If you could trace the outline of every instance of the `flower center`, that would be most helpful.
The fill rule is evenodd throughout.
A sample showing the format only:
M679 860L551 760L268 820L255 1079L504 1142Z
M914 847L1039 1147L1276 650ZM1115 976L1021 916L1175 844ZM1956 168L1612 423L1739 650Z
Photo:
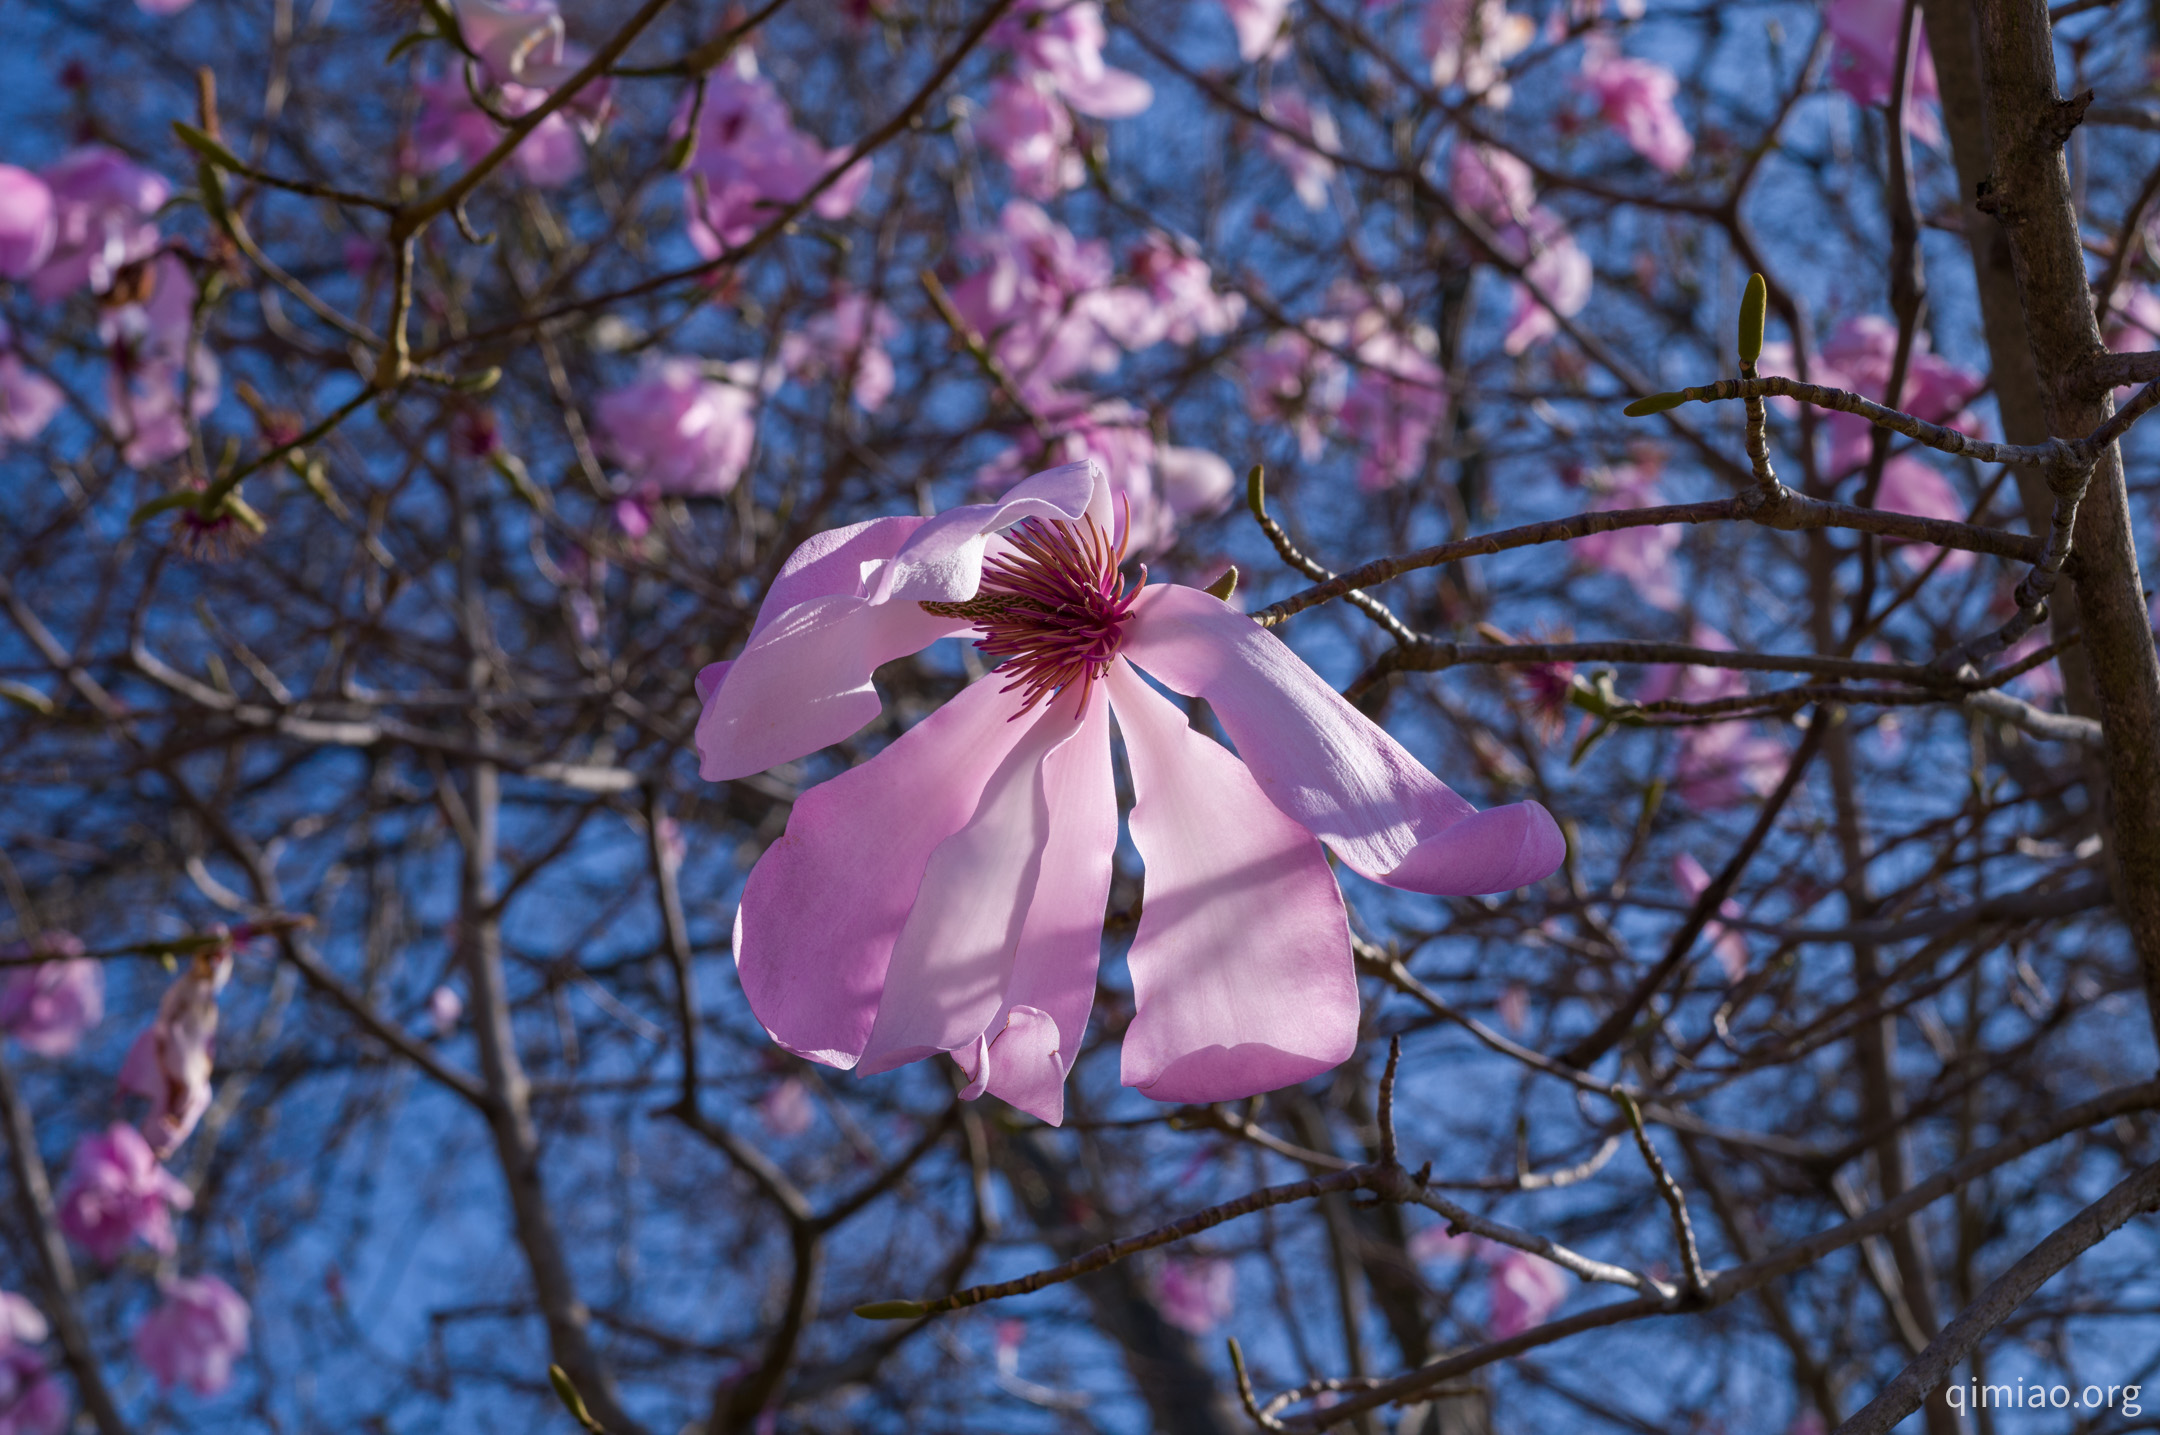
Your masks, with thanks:
M1133 600L1145 582L1145 571L1128 591L1119 573L1126 545L1113 542L1088 516L1078 522L1029 518L1007 532L1010 551L985 561L979 596L964 603L925 602L920 605L932 614L973 620L981 634L976 645L986 655L1003 661L999 673L1010 678L1003 690L1023 692L1022 715L1074 682L1083 684L1083 698L1117 654Z

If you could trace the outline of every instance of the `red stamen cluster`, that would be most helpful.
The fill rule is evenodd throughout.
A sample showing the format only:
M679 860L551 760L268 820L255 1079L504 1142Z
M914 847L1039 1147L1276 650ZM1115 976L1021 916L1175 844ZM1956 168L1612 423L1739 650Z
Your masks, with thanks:
M1128 591L1118 573L1125 554L1125 543L1113 541L1087 516L1080 523L1030 518L1006 533L1012 550L985 562L980 597L970 606L982 632L977 645L984 654L1005 661L1000 673L1010 676L1004 690L1024 693L1023 714L1073 682L1083 683L1083 699L1117 654L1130 608L1146 575Z

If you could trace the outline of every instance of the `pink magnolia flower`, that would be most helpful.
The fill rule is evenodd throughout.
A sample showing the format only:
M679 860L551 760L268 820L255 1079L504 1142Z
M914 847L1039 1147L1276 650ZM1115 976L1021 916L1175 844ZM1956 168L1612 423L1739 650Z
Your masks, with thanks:
M1222 0L1223 7L1235 30L1240 58L1249 64L1281 54L1288 46L1284 25L1290 0Z
M1341 152L1340 133L1330 112L1307 99L1301 91L1288 86L1277 86L1261 104L1260 113L1280 129L1269 129L1263 136L1263 148L1287 171L1299 200L1308 210L1319 211L1327 205L1328 187L1335 173L1335 165L1327 156Z
M1116 334L1132 330L1134 310L1149 304L1144 293L1112 287L1109 246L1100 240L1080 240L1031 201L1013 200L1004 205L997 230L964 236L961 249L984 264L952 288L953 306L990 345L1030 401L1049 408L1062 400L1057 387L1086 372L1109 372L1123 354Z
M998 1322L994 1331L995 1364L1000 1374L1009 1377L1017 1374L1021 1347L1026 1333L1025 1320L1008 1318Z
M109 290L118 271L153 254L160 242L154 216L170 196L168 181L105 146L91 145L75 149L40 175L51 193L54 236L48 257L29 279L35 297L48 303L86 285L99 294Z
M83 957L83 944L70 933L52 930L33 942L23 941L0 947L0 957L21 958L36 955L60 958L0 971L0 1031L14 1038L26 1050L44 1057L64 1057L76 1048L85 1032L102 1020L104 977L101 963Z
M442 79L418 84L424 105L413 134L417 164L426 169L440 169L455 165L470 166L492 151L506 131L476 104L463 76L455 73ZM561 187L582 173L586 158L576 130L563 110L542 120L510 156L509 164L527 182L542 188ZM494 102L499 112L514 117L527 113L545 101L548 91L517 83L503 83Z
M1526 225L1504 228L1498 236L1502 250L1523 267L1526 282L1514 283L1515 307L1503 344L1504 352L1515 356L1559 333L1559 318L1575 316L1587 304L1595 281L1591 260L1578 246L1557 215L1541 206L1531 209Z
M1638 153L1668 175L1684 168L1693 151L1693 139L1673 105L1679 82L1668 68L1650 61L1623 56L1609 39L1594 34L1586 44L1582 65L1583 85L1595 96L1603 119Z
M750 459L755 437L757 404L770 379L753 360L715 366L687 357L661 357L650 360L637 381L601 396L595 410L599 444L640 487L655 493L716 496L731 492ZM724 378L710 376L716 366Z
M1042 472L991 503L856 524L807 541L780 570L740 657L699 673L701 775L713 781L745 777L846 738L880 713L872 671L943 637L967 634L1003 664L863 764L806 792L749 878L737 916L735 948L743 989L758 1020L780 1045L810 1059L870 1075L947 1051L969 1077L968 1097L988 1091L1052 1124L1063 1119L1063 1084L1089 1014L1118 825L1108 726L1115 712L1138 795L1129 826L1148 875L1144 910L1128 956L1137 1012L1124 1037L1122 1081L1163 1102L1228 1101L1302 1080L1342 1062L1355 1049L1358 1003L1343 903L1320 841L1364 877L1410 891L1462 893L1510 890L1554 871L1565 850L1556 823L1534 802L1477 813L1263 629L1199 590L1164 584L1126 590L1108 476L1088 462ZM1233 756L1138 675L1143 669L1175 692L1206 699L1237 749Z
M814 1119L815 1109L809 1088L799 1077L789 1076L775 1083L757 1103L759 1117L766 1130L775 1137L785 1139L797 1136L808 1130Z
M1460 82L1467 93L1497 107L1509 104L1512 89L1505 81L1505 62L1527 47L1536 36L1536 24L1530 17L1508 13L1502 0L1426 0L1420 23L1420 48L1430 62L1430 78L1441 90Z
M1823 11L1824 26L1833 37L1830 63L1831 83L1861 105L1889 104L1905 7L1899 0L1829 0ZM1939 99L1938 81L1923 25L1915 24L1918 40L1911 70L1911 102L1906 109L1905 128L1924 143L1937 144L1942 139L1938 119L1930 105Z
M195 1278L165 1278L159 1282L165 1301L141 1321L132 1337L135 1353L162 1387L167 1390L183 1385L203 1396L218 1394L230 1384L234 1362L248 1347L251 1314L247 1302L223 1280L206 1274Z
M795 128L786 105L770 81L760 75L754 53L745 45L724 66L707 77L703 109L697 113L696 149L685 178L690 240L708 260L749 239L779 208L798 201L845 159L847 148L828 149ZM853 212L873 174L867 157L850 166L812 202L811 211L826 219L840 219ZM674 131L687 131L691 100L686 97Z
M899 334L899 324L889 309L861 293L844 289L837 292L830 306L812 318L803 328L784 337L779 354L780 366L798 380L852 374L852 397L866 411L876 411L892 393L895 383L895 367L884 346Z
M42 1342L49 1333L45 1319L27 1299L0 1290L0 1435L62 1435L68 1424L65 1394L52 1377L42 1356L30 1347Z
M428 1012L432 1028L438 1038L447 1038L455 1031L462 1017L465 1005L458 993L450 986L442 985L432 990L428 1002Z
M127 1124L115 1124L102 1134L87 1135L78 1143L59 1197L59 1223L64 1233L99 1260L110 1263L137 1240L157 1251L169 1254L176 1248L170 1210L188 1210L194 1202L190 1188L166 1171L141 1135Z
M1067 107L1047 81L1033 74L1002 77L995 84L973 132L986 148L1012 170L1014 186L1020 193L1036 199L1048 199L1079 186L1085 181L1085 161L1074 143L1075 130Z
M1875 501L1876 508L1926 517L1963 522L1968 518L1968 507L1938 470L1918 458L1905 453L1886 460ZM1928 566L1942 550L1931 544L1902 543L1897 545L1898 560L1914 571ZM1976 556L1967 550L1951 549L1940 564L1940 572L1955 572L1970 568Z
M1493 1262L1488 1284L1490 1334L1497 1339L1507 1339L1547 1320L1565 1301L1568 1291L1568 1273L1561 1267L1538 1256L1509 1248Z
M1526 222L1535 200L1534 178L1527 164L1510 152L1464 141L1455 146L1450 154L1449 191L1454 200L1495 227L1518 226Z
M1128 350L1142 350L1164 340L1187 346L1203 336L1218 336L1231 331L1244 316L1246 306L1243 295L1216 293L1208 263L1195 252L1189 241L1155 230L1130 255L1130 269L1139 292L1148 302L1134 302L1117 311L1113 334Z
M1722 921L1712 920L1706 924L1703 934L1711 943L1713 951L1729 983L1737 983L1745 974L1749 958L1745 934ZM1692 853L1681 853L1674 858L1671 871L1676 885L1685 900L1693 904L1711 884L1711 877ZM1744 914L1736 901L1728 899L1719 906L1719 916L1734 921L1741 919Z
M554 0L455 0L454 13L465 44L477 54L496 82L514 82L547 75L565 60L565 23Z
M1236 1284L1234 1263L1215 1257L1182 1258L1172 1257L1161 1263L1153 1283L1156 1303L1167 1322L1194 1335L1207 1335L1234 1312Z
M41 1344L47 1337L49 1329L45 1318L26 1297L0 1290L0 1346Z
M192 1131L211 1101L212 1048L218 1021L218 994L231 976L233 962L230 949L222 947L198 955L163 995L155 1022L136 1039L124 1060L119 1079L121 1092L147 1097L151 1105L140 1128L158 1159L167 1159Z
M1678 611L1682 600L1674 558L1682 540L1682 525L1666 524L1613 529L1571 541L1572 556L1628 581L1642 601L1665 612ZM1660 500L1654 470L1628 463L1609 470L1602 475L1603 494L1591 511L1610 511L1656 506Z
M1735 720L1682 727L1672 785L1681 800L1702 809L1723 809L1769 794L1783 775L1788 754L1784 742L1753 730L1751 722ZM1695 704L1741 696L1749 691L1745 677L1737 670L1694 665L1656 665L1638 695L1644 703L1671 699ZM1698 622L1689 637L1693 646L1731 651L1731 640L1715 629Z
M15 443L29 442L37 437L57 414L64 401L64 394L52 381L26 367L19 356L12 352L0 352L0 440ZM5 325L0 323L0 343L5 340Z
M151 270L151 291L145 300L109 310L99 320L99 333L111 356L107 379L109 421L130 465L143 467L184 453L189 443L183 407L199 418L217 406L221 370L207 346L194 341L193 328L197 287L185 263L169 253L159 258Z
M1101 54L1108 35L1096 0L1020 0L990 32L989 43L1010 51L1023 71L1038 74L1079 113L1105 119L1128 117L1146 110L1152 103L1152 87L1142 77L1106 65Z
M1218 511L1227 504L1236 487L1236 478L1228 462L1210 450L1164 445L1156 450L1156 471L1164 499L1172 511L1181 517L1195 516Z
M1256 420L1286 424L1298 439L1301 455L1310 461L1322 451L1323 433L1342 406L1347 393L1349 369L1340 357L1321 344L1338 342L1340 325L1323 320L1311 322L1312 334L1289 329L1274 333L1259 350L1246 350L1237 361L1248 413Z
M54 197L50 188L39 176L14 166L0 164L0 278L26 279L45 263L52 250L56 234Z
M1357 482L1367 492L1416 478L1424 466L1432 439L1445 421L1449 406L1444 377L1436 361L1437 340L1428 327L1405 322L1399 294L1384 286L1372 295L1360 297L1344 326L1342 344L1355 352L1360 364L1335 415L1341 434L1361 449Z

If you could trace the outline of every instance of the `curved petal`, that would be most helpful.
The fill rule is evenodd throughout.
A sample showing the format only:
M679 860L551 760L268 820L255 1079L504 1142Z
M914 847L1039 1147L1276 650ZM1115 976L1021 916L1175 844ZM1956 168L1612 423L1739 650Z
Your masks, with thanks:
M777 1043L807 1058L842 1068L853 1067L869 1038L886 981L887 966L935 848L969 821L989 780L1031 727L1007 721L1017 704L992 677L973 684L869 761L811 789L797 800L784 834L760 857L746 884L734 932L740 982L753 1013Z
M1098 489L1108 489L1102 467L1089 459L1040 472L1022 481L993 502L951 508L923 522L879 575L869 595L876 601L966 601L977 596L987 536L1031 517L1076 520L1089 511Z
M847 738L879 715L882 705L871 679L877 666L969 628L968 620L933 616L914 603L874 604L850 595L831 595L793 606L755 637L708 695L694 735L703 778L716 781L751 775Z
M987 1090L1012 1106L1054 1126L1062 1124L1065 1077L1070 1066L1058 1021L1037 1007L1021 1005L1010 1008L994 1038L977 1040L975 1051L966 1057L953 1053L971 1079L961 1095L969 1100Z
M868 597L867 577L878 571L873 565L892 557L928 520L914 516L882 518L816 533L792 552L766 593L751 631L752 639L792 607L815 598L835 594Z
M1272 634L1206 593L1176 585L1153 585L1138 596L1125 637L1123 655L1177 692L1207 699L1261 790L1277 807L1325 841L1347 865L1371 879L1408 890L1453 895L1510 890L1550 874L1565 856L1564 837L1543 807L1531 801L1480 813L1422 766L1392 737L1358 712Z
M1045 710L1016 724L1026 730L985 784L970 818L932 852L891 957L875 1021L859 1067L866 1076L977 1042L999 1012L1042 866L1052 824L1043 770L1048 755L1079 732L1081 726L1054 710ZM1017 695L1003 704L1008 715L1020 711Z
M1161 1101L1208 1102L1242 1098L1305 1079L1347 1060L1355 1047L1359 1010L1345 909L1324 852L1310 833L1276 809L1236 757L1188 725L1183 714L1120 660L1105 679L1131 766L1136 798L1129 824L1146 869L1142 917L1129 956L1137 1010L1122 1047L1122 1081Z

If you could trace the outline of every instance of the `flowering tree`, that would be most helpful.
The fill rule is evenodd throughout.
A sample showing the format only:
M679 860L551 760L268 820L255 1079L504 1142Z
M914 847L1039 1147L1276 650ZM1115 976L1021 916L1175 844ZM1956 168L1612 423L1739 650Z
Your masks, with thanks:
M1585 0L970 0L720 6L707 0L28 3L12 8L0 173L0 895L0 1135L9 1155L0 1280L0 1435L199 1429L1450 1431L1549 1426L1955 1432L2074 1406L2088 1429L2134 1426L2153 1343L2140 1214L2160 1207L2160 669L2139 571L2156 481L2136 423L2160 398L2153 37L2117 2L1874 0L1708 7Z

